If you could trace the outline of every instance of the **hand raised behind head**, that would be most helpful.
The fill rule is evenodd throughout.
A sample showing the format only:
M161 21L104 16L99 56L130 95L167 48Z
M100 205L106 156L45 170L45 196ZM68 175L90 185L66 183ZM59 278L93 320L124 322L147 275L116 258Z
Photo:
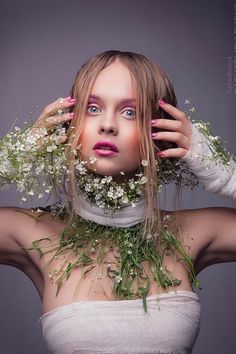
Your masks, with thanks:
M158 140L171 142L177 144L177 148L172 148L158 152L156 156L163 157L170 157L181 158L185 156L188 152L190 148L192 132L191 123L185 113L170 104L166 103L162 101L159 101L160 107L162 109L174 118L174 120L168 119L152 119L152 126L160 129L164 129L166 131L159 131L155 133L152 133L152 139L158 141Z
M68 109L75 105L76 99L69 96L70 97L63 98L59 98L55 101L47 105L37 119L32 127L30 131L30 135L36 135L39 130L43 128L47 130L47 131L61 123L69 122L73 117L73 111L72 113L68 112ZM62 141L63 143L63 139L61 139Z

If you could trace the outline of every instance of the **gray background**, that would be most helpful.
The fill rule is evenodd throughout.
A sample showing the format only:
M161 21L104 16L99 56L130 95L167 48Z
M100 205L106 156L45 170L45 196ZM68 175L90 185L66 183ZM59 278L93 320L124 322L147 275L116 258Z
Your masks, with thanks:
M44 106L58 97L68 95L75 74L86 59L104 50L113 49L127 50L142 53L154 61L158 62L167 70L175 86L180 108L185 109L184 98L191 98L202 118L211 122L215 135L221 135L229 150L235 153L236 149L235 134L235 94L227 90L227 79L229 70L226 57L233 57L235 49L233 45L233 26L234 6L233 1L178 1L114 1L109 0L27 1L0 1L0 33L1 53L0 78L1 136L6 133L16 118L20 126L31 117L35 119ZM0 272L1 289L0 294L0 353L9 354L41 354L47 352L42 340L38 321L41 311L40 299L31 281L22 273L16 269L1 265ZM202 271L199 277L203 290L199 291L202 307L201 329L193 353L210 354L231 354L236 352L235 332L236 322L236 296L235 263L226 263L212 266ZM228 199L207 193L200 189L194 193L186 193L184 207L225 206L235 206L234 202ZM13 187L10 191L1 193L0 205L16 205L18 201Z

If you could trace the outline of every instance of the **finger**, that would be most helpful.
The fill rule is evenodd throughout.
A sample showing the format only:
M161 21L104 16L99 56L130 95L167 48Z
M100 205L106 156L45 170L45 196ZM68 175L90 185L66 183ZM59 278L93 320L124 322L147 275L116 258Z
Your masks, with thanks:
M57 136L56 135L55 140L57 144L61 144L65 143L68 138L67 135L59 135L61 136Z
M152 133L152 139L159 141L157 140L172 142L176 143L178 146L183 148L188 149L190 145L190 139L188 138L184 135L178 132L158 132L156 133Z
M57 99L57 100L51 103L45 107L43 111L43 115L49 116L51 115L55 115L59 109L63 110L67 109L71 107L75 104L76 100L75 98L71 98L69 95L69 97Z
M152 127L156 127L162 129L173 131L182 131L183 126L182 122L176 120L164 119L154 119L156 120L152 120Z
M183 148L172 148L174 149L169 149L161 151L162 152L157 152L157 157L164 158L183 158L188 152L188 150Z
M161 109L162 109L176 119L183 122L187 122L185 121L188 120L188 119L185 113L180 110L172 105L164 102L164 105L163 103L160 103L164 101L159 100L159 102L158 102Z
M72 118L73 120L74 113L72 112L70 113L69 112L62 114L58 115L48 116L41 115L35 123L34 126L34 128L47 128L47 129L59 124L59 123L63 123L71 120Z
M74 114L73 112L69 113L69 112L67 113L54 115L54 116L47 117L45 120L46 122L44 126L46 126L46 128L49 128L59 124L62 123L69 121L74 118Z

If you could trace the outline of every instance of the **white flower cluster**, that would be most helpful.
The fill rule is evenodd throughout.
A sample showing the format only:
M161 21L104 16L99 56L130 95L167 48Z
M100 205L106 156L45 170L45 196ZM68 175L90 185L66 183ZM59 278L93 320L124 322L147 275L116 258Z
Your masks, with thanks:
M28 197L36 196L39 199L47 195L52 191L53 187L52 183L50 184L48 177L55 178L60 182L61 180L62 174L65 169L65 147L58 142L58 138L65 133L63 128L57 130L57 132L49 136L46 136L47 132L45 128L38 128L34 134L30 128L26 128L22 131L17 127L16 127L6 135L0 142L0 163L1 167L0 174L1 188L6 188L10 183L15 183L17 189L23 196L21 195L20 201L24 202L28 200Z
M211 127L209 122L203 122L203 121L199 119L199 116L194 106L185 111L188 117L196 128L203 134L212 153L212 157L203 157L203 159L207 159L210 163L212 161L216 163L220 163L224 165L229 165L231 161L231 160L235 158L227 151L219 136L213 136L212 134ZM191 100L186 98L185 103L186 104L190 104Z
M79 187L80 189L88 199L92 203L96 204L100 208L112 210L115 209L119 209L123 206L129 204L135 207L142 194L141 187L147 182L147 178L141 173L136 174L134 178L129 179L119 184L114 181L112 176L99 176L92 173L88 171L87 166L87 162L78 160L76 164L75 169L77 173ZM125 175L124 171L121 175Z

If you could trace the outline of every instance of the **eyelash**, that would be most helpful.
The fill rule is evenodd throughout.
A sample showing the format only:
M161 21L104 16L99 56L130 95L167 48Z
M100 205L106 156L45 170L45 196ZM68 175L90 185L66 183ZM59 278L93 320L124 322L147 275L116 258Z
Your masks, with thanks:
M130 109L126 109L125 111L129 111L134 113L134 115L130 116L126 116L126 118L134 118L136 117L136 113L135 109L134 109L128 108ZM87 111L87 112L92 114L93 113L97 114L96 113L98 112L89 112L88 109L92 107L96 107L94 108L98 109L98 107L94 105L90 104L89 106L88 104Z

